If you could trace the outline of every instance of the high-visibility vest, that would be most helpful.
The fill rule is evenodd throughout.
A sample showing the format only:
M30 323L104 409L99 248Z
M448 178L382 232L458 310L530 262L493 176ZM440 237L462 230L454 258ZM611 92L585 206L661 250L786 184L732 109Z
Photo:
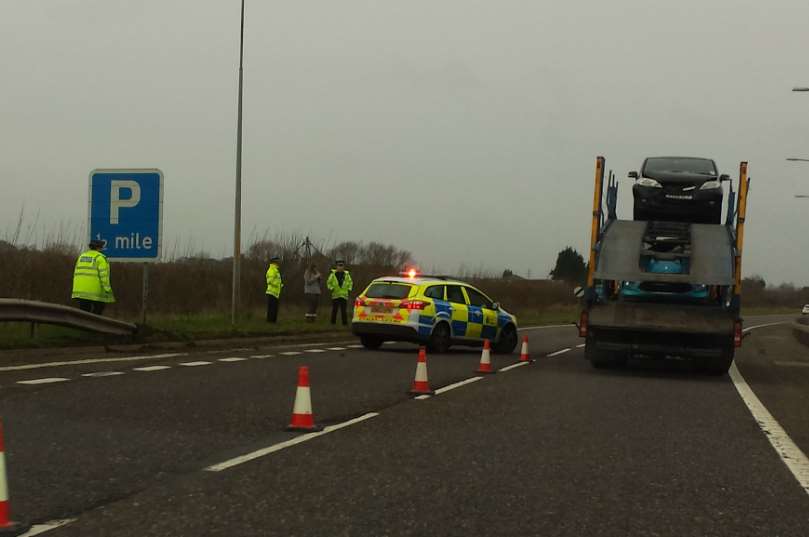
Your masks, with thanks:
M342 285L341 286L336 275L336 270L332 270L327 280L327 288L330 290L332 299L343 298L347 298L353 287L353 283L349 271L343 271L344 277Z
M110 273L109 264L106 258L101 252L94 250L88 250L79 256L75 265L72 292L72 298L84 299L98 302L111 303L115 302L110 282Z
M281 290L283 286L281 275L278 265L274 263L271 263L266 273L266 284L267 282L266 294L271 295L277 298L280 297Z

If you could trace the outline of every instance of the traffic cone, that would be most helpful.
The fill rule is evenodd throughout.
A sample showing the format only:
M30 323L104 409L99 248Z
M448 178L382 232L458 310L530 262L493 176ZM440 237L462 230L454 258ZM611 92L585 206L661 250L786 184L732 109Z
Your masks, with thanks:
M528 351L528 337L523 335L523 339L521 348L521 352L519 362L534 362L534 360L530 358Z
M415 377L409 393L412 395L423 395L427 394L431 395L435 393L429 386L426 356L426 351L424 347L420 347L418 357L417 365L415 373Z
M298 383L294 403L291 422L286 429L288 431L317 431L322 430L322 427L315 424L312 409L309 380L309 370L308 366L300 366L298 370Z
M6 475L4 445L3 438L2 421L0 421L0 536L17 536L26 532L30 529L30 525L20 523L9 520L9 515L10 511L9 507L7 482Z
M492 367L491 360L491 352L490 341L487 339L485 339L480 362L479 367L475 373L486 374L494 374L495 372Z

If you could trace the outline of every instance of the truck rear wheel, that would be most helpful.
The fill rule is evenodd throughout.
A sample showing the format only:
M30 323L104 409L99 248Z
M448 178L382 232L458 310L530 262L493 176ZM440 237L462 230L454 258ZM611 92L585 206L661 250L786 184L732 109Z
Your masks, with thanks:
M585 345L585 356L591 363L594 368L601 369L615 367L619 367L625 365L627 361L627 357L623 354L612 351L597 350L595 343L588 338Z
M709 375L720 376L727 374L733 362L734 356L734 350L731 349L724 352L721 356L708 359L703 366L703 370Z

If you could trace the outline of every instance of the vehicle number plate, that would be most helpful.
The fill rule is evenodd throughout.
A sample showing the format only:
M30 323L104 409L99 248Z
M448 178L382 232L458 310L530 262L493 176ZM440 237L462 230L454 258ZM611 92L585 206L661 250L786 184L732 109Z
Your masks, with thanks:
M377 313L387 313L391 311L391 309L388 305L383 303L378 303L380 304L373 304L371 308L372 312Z
M689 195L682 195L666 194L665 197L669 199L691 200L693 199L693 196Z

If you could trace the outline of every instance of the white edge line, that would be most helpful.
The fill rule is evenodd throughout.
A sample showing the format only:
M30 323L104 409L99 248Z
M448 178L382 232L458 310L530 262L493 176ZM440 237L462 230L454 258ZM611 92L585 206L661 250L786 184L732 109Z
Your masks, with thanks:
M182 362L177 365L188 367L194 367L207 365L211 365L213 363L209 361L192 361L190 362Z
M29 531L19 536L21 537L33 537L54 529L65 526L77 520L76 518L68 519L54 520L41 524L33 525Z
M572 350L572 348L565 348L560 350L546 355L546 357L554 357L568 352Z
M791 439L786 432L756 396L739 371L734 362L729 370L729 374L737 391L765 436L806 493L809 494L809 459Z
M587 345L584 343L576 345L576 348L583 348Z
M317 348L319 349L307 349L303 352L310 353L323 353L327 351L325 349L321 349Z
M769 323L764 324L751 326L743 329L743 332L747 332L752 330L754 329L772 326L778 325L785 324L788 322L786 321L781 321L777 322Z
M546 325L538 326L522 327L518 328L518 331L538 330L545 329L559 328L568 327L575 327L576 325L572 322L568 324Z
M204 469L206 471L219 472L247 462L304 442L380 415L378 412L371 412L344 422L338 424L325 427L322 431L307 433L292 439L264 448L255 451L208 467Z
M451 384L435 390L435 394L438 395L459 387L463 386L467 384L475 382L483 379L484 377L480 376L476 376L462 381Z
M10 366L0 367L0 372L9 371L13 371L53 367L81 365L83 364L104 363L145 360L170 358L189 355L187 353L170 353L166 354L162 354L146 356L135 356L115 358L108 358L90 359L71 361L55 362L51 362L39 364L30 364L15 366Z
M413 397L416 400L424 400L428 399L432 397L430 394L424 394Z
M532 362L518 362L499 369L498 371L501 372L505 372L516 368L519 367L527 365Z
M170 367L172 366L160 365L157 365L153 366L149 366L134 368L132 368L133 371L148 372L163 370L172 368Z
M281 352L280 354L284 356L292 356L304 354L300 351L288 351L286 352Z

